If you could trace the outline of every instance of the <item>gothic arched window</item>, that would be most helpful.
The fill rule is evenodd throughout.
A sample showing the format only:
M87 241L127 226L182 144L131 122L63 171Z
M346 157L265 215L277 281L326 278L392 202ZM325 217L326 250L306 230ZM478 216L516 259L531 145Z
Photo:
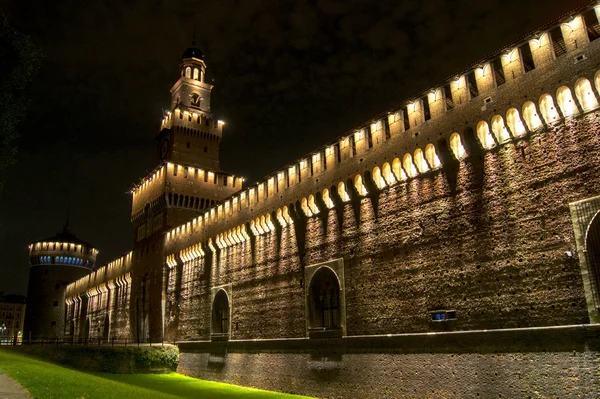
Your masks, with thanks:
M229 300L227 295L225 291L221 289L217 293L214 298L213 302L212 311L212 334L229 334Z
M341 329L340 308L340 287L336 274L328 267L321 267L314 275L311 280L309 290L309 329L315 330L334 329Z

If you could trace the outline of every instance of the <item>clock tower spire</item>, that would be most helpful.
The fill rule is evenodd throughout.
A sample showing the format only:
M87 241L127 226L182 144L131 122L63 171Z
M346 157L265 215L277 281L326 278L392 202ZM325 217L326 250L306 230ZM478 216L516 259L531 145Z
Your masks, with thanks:
M219 148L223 130L223 123L217 120L211 112L210 96L213 86L205 82L206 72L206 65L203 54L197 47L194 39L191 46L186 49L182 55L179 67L180 76L171 89L171 101L169 109L161 124L161 130L157 137L158 143L158 152L161 160L203 168L219 170Z

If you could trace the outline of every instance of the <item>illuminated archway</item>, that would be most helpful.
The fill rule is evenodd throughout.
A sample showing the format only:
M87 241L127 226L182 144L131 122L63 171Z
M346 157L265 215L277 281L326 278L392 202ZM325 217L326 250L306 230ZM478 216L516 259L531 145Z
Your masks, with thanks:
M375 184L380 190L385 188L388 185L382 175L380 167L375 166L372 172L372 178Z
M322 191L322 199L325 205L328 209L330 209L334 208L334 204L331 198L329 191L327 188Z
M414 162L419 172L422 173L429 171L429 166L424 156L423 151L419 148L417 148L414 152Z
M434 145L430 143L425 148L425 157L427 162L432 169L436 169L440 167L441 163L438 156Z
M392 162L392 171L395 177L398 181L403 181L407 179L406 173L403 170L401 162L399 158L395 158Z
M403 158L402 164L404 171L408 177L415 177L418 173L418 172L412 160L412 158L410 154L405 154Z
M462 140L460 136L457 132L454 132L450 137L449 143L451 151L456 159L459 160L463 159L466 155L466 151L462 143Z
M337 191L338 189L338 194L343 202L349 202L350 200L350 198L346 189L346 186L344 182L340 182L341 183L338 183Z
M363 196L367 196L368 192L363 182L363 177L359 174L357 174L354 178L354 184L355 188L359 195Z
M575 93L583 110L588 111L592 110L598 107L599 104L596 97L593 92L592 86L589 80L585 78L580 78L575 84Z
M520 117L519 112L516 108L512 108L507 111L506 117L508 125L510 129L514 136L519 137L526 135L527 131Z
M540 95L539 106L540 104L540 111L546 123L552 123L559 120L560 116L555 106L554 101L551 95L547 94Z
M477 126L477 136L479 141L481 145L484 149L490 149L494 147L496 143L490 132L488 123L484 121L480 121Z
M527 125L532 132L544 126L537 112L535 104L531 101L527 101L522 108L523 117Z
M397 180L393 172L392 171L392 166L387 162L383 164L382 169L382 175L385 180L387 184L391 186L397 182Z
M565 86L561 86L557 91L557 101L560 108L562 112L563 116L568 117L573 115L577 112L577 108L572 96L571 90Z

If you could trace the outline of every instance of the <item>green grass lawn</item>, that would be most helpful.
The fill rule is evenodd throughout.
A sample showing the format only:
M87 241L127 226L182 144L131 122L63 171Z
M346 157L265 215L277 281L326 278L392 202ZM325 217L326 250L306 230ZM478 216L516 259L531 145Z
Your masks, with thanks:
M259 398L273 399L278 398L300 399L306 397L259 390L232 385L201 380L188 377L176 373L166 374L127 374L87 373L63 367L19 354L10 350L0 350L0 372L7 374L16 380L31 393L34 398L68 398L97 399L124 398L129 399L142 398L146 399L155 398Z

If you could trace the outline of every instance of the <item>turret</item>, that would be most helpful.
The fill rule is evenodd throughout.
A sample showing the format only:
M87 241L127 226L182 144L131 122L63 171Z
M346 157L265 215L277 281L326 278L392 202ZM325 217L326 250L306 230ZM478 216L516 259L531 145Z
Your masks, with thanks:
M88 274L93 270L98 252L92 245L77 238L66 223L62 231L54 236L33 242L29 247L30 273L27 300L27 310L25 319L24 338L38 339L60 337L64 336L65 294L65 286Z

